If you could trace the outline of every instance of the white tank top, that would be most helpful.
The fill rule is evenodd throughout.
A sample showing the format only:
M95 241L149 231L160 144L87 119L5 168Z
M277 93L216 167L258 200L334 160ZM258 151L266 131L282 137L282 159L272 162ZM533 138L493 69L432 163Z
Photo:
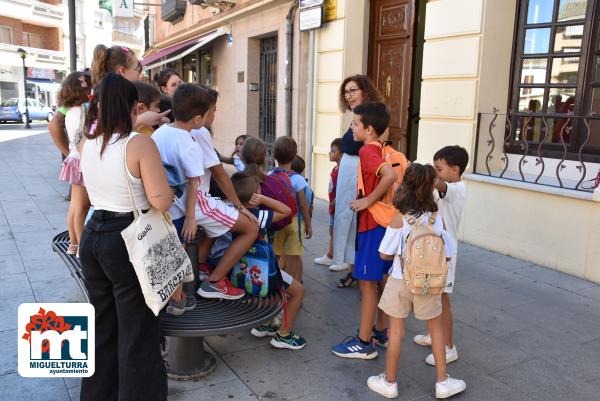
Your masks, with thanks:
M103 210L117 212L129 212L133 210L132 204L124 174L123 148L137 133L133 132L126 138L117 141L118 134L114 134L104 150L101 158L100 151L102 143L102 137L86 140L83 147L80 166L91 204L95 210ZM142 180L135 177L126 169L131 183L133 195L138 209L145 210L149 209L150 205L145 192Z

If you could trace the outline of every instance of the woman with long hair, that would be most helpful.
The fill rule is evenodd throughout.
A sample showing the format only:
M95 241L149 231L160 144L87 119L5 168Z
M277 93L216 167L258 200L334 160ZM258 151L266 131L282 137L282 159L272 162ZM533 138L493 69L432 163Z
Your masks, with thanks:
M80 245L80 256L85 283L91 302L95 309L96 338L95 345L96 364L94 375L81 381L81 401L104 400L130 400L167 401L167 382L165 366L160 353L160 337L158 320L147 306L138 280L121 233L134 221L132 196L138 209L145 210L155 207L165 213L172 204L172 196L156 145L152 139L132 131L137 119L137 92L135 86L120 74L107 73L96 88L98 111L95 129L87 132L81 146L81 169L89 197L95 210L85 226ZM132 184L129 190L127 180Z
M356 213L350 209L350 203L356 199L358 178L357 174L359 158L359 151L362 146L362 142L354 142L352 130L350 126L342 138L341 149L343 154L340 164L336 192L333 241L333 264L328 268L332 271L343 271L350 267L350 272L338 283L338 287L349 287L354 281L351 271L354 263L356 234L357 230L357 220ZM366 75L354 75L348 77L342 82L339 92L339 105L342 112L351 111L356 107L364 103L382 101L378 90Z

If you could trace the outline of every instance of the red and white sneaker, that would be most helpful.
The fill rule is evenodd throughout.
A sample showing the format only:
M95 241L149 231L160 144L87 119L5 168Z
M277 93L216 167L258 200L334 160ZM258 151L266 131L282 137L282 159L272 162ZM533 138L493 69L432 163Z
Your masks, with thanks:
M225 277L220 280L216 282L211 282L207 280L203 281L200 287L197 292L198 295L204 298L215 299L219 299L234 300L239 299L244 297L245 293L244 289L239 289L232 286L231 282Z
M206 263L200 263L198 267L199 274L199 281L201 281L208 280L211 274L212 274L213 268L210 264Z

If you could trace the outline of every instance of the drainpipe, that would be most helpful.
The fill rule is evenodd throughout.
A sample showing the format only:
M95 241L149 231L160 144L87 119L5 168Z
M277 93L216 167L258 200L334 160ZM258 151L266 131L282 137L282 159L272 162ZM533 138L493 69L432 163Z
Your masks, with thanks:
M306 142L306 177L310 178L309 179L312 186L314 181L312 176L313 150L314 120L314 114L315 106L314 108L315 68L315 31L310 29L309 34L308 65L307 90L306 126L307 135Z
M286 135L292 137L292 92L293 72L292 68L293 58L293 26L295 11L298 6L298 1L294 1L290 7L289 11L286 18L285 30L286 40L286 59L285 61L286 65L285 88L286 126Z

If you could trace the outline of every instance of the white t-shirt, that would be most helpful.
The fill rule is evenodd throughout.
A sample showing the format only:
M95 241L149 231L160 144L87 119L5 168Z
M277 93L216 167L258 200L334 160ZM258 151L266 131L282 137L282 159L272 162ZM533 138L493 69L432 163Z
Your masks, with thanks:
M211 173L210 168L221 163L214 146L210 132L207 128L203 127L199 129L190 131L192 136L200 148L202 156L204 173L200 183L200 191L204 194L209 194L210 187Z
M198 177L202 180L204 175L203 160L203 156L189 132L172 126L167 123L159 128L152 134L152 138L155 142L160 153L163 164L167 164L174 167L181 178L186 179ZM185 216L185 202L186 194L184 190L183 195L174 202L169 211L173 219L177 219Z
M405 250L406 241L411 229L406 217L403 217L403 228L396 228L388 227L378 249L379 252L388 255L394 255L391 277L398 279L403 279L401 257ZM454 244L447 231L443 229L443 221L438 217L433 225L433 230L437 235L441 235L445 245L445 251L446 257L452 257L456 252ZM428 224L429 218L423 218L420 223L423 225ZM431 213L427 213L427 216L431 216Z
M457 249L457 240L458 230L462 213L466 199L466 187L464 182L456 182L454 183L447 183L447 190L445 196L442 198L438 196L437 203L439 209L439 213L443 220L446 230L450 235L454 243L454 248Z
M69 157L80 158L80 154L78 148L80 142L82 138L81 135L80 127L82 122L81 118L86 116L82 116L82 110L83 106L75 106L69 108L65 117L65 126L67 133L69 141Z

